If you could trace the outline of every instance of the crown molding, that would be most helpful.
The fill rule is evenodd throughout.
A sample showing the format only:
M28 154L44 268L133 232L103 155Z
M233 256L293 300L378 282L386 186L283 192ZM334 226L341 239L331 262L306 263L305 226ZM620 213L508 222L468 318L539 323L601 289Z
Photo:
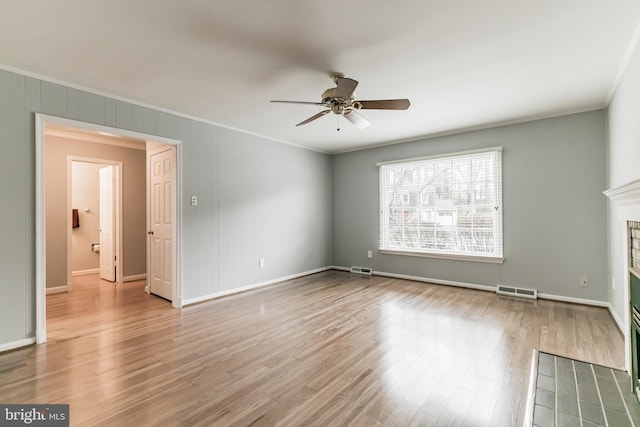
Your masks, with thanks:
M621 206L636 205L636 204L640 205L640 179L627 184L607 190L603 192L614 204Z

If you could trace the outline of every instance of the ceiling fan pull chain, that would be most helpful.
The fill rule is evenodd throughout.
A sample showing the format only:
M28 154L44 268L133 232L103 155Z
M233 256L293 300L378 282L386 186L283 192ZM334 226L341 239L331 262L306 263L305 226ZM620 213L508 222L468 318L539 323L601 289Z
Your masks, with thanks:
M337 119L337 131L340 131L340 125L339 120L340 114L338 114L336 115Z

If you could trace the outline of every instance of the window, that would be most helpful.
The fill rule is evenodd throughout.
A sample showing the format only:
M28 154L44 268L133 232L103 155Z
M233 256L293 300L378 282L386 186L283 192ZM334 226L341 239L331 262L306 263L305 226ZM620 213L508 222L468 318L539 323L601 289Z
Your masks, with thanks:
M380 185L380 250L411 255L469 259L492 262L502 262L502 206L501 147L490 149L415 159L379 163Z

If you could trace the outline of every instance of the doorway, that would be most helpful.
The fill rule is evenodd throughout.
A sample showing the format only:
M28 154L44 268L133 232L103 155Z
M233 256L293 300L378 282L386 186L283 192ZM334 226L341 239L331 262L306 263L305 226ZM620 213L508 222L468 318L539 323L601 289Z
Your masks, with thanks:
M100 278L112 282L123 282L121 265L122 243L122 162L106 159L92 158L67 155L67 212L72 212L71 226L67 226L67 271L72 277L99 273ZM68 278L67 292L71 290L72 279Z
M171 301L173 307L182 307L180 260L181 212L178 202L181 191L181 141L97 125L41 114L36 114L36 269L36 292L35 296L36 314L36 340L37 344L46 342L46 299L48 267L46 262L47 250L47 244L46 231L48 226L45 213L45 147L47 143L47 136L46 129L50 128L61 127L69 128L84 133L89 136L106 136L114 139L114 145L120 145L121 140L134 139L147 145L151 143L155 146L168 146L174 154L174 183L170 196L175 209L172 234L173 252L164 259L172 264L163 266L165 271L171 272ZM119 258L120 266L126 268L126 249ZM151 272L147 263L145 277ZM117 277L124 277L121 268L120 272ZM139 228L146 226L143 221ZM139 231L145 236L144 229ZM122 247L122 238L118 244ZM72 271L68 268L68 274ZM147 198L147 208L149 203Z

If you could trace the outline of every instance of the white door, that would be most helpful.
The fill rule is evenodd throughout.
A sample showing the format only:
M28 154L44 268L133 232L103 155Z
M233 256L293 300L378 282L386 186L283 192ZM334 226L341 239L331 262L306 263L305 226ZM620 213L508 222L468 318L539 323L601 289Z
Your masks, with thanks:
M106 280L114 282L116 280L115 249L115 238L114 229L116 200L115 199L115 175L113 166L108 166L100 169L100 195L99 199L100 206L99 231L100 253L100 278Z
M150 292L168 300L173 301L175 246L174 230L176 213L175 198L175 184L176 180L175 165L175 150L173 148L150 155L150 175L150 228L148 232L150 239L150 288Z

